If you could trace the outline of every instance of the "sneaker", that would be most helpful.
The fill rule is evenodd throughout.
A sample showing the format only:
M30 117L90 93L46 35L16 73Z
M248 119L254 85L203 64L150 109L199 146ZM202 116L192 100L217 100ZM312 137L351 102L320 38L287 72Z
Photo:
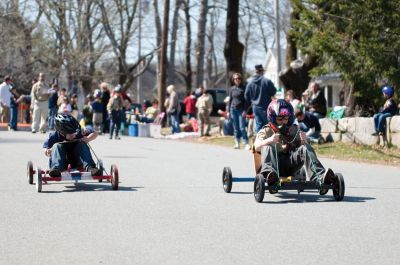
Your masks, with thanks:
M324 175L322 179L322 183L325 184L332 184L336 176L335 175L333 171L329 168L325 171Z
M246 144L244 149L246 150L250 150L251 148L249 144Z
M34 130L30 131L34 134L36 133L36 130Z
M377 132L375 132L370 135L374 136L378 136L380 134Z
M272 186L276 185L279 180L279 178L275 172L271 171L272 172L269 172L266 178L268 185L268 186Z
M61 173L59 169L57 168L54 168L50 169L48 173L50 177L61 177Z
M96 168L97 167L92 167L90 165L87 169L88 172L90 172L92 176L99 176L101 174L101 170Z
M121 138L119 136L115 136L115 139L120 140Z

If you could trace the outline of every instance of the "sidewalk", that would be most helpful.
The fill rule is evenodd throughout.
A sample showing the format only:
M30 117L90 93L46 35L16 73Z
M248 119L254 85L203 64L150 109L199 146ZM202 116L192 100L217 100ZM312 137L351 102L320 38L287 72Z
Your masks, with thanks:
M17 129L20 131L31 131L31 124L22 123L18 123L17 125ZM0 123L0 131L7 131L8 129L8 124L6 123Z

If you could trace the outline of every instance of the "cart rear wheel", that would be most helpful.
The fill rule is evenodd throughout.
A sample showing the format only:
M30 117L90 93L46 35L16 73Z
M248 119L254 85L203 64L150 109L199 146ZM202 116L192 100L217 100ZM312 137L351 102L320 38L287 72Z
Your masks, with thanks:
M29 184L33 184L33 177L34 173L33 169L33 165L31 161L28 161L27 168L27 172L28 182Z
M110 173L112 177L111 180L112 189L114 190L118 190L119 180L119 176L118 169L116 165L111 165L111 168Z
M254 183L254 197L257 202L261 203L263 200L265 193L265 180L263 175L261 174L257 174Z
M41 192L42 190L42 172L39 166L37 169L37 172L36 187L37 192Z
M230 193L232 188L232 173L230 168L228 167L224 167L222 177L223 188L226 193Z
M333 195L336 201L340 201L343 200L345 192L345 185L343 175L339 173L336 173L335 176L336 176L336 180L334 182L334 188L332 189L333 193Z

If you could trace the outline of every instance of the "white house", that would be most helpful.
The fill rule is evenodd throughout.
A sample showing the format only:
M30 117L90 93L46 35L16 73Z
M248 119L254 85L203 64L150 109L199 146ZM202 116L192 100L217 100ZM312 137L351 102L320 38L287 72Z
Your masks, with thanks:
M264 76L272 81L276 87L278 91L276 96L279 98L283 98L284 97L283 93L283 89L280 87L278 87L279 81L278 82L277 57L277 49L273 48L270 48L267 53L266 58L265 65L265 72ZM281 48L280 59L281 57L281 70L287 67L285 65L286 63L286 49Z

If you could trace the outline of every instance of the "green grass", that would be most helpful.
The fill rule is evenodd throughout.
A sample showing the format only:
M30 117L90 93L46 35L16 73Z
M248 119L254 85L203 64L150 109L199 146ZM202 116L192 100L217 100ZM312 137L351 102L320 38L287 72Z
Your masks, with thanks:
M377 146L368 146L353 144L347 144L339 142L333 143L326 143L321 145L315 144L312 145L316 152L318 156L336 159L344 160L365 162L369 163L386 164L397 166L400 166L400 149L394 147L390 148ZM209 144L212 144L229 147L232 147L234 143L233 137L229 136L219 137L217 136L199 140L194 140L196 141Z

